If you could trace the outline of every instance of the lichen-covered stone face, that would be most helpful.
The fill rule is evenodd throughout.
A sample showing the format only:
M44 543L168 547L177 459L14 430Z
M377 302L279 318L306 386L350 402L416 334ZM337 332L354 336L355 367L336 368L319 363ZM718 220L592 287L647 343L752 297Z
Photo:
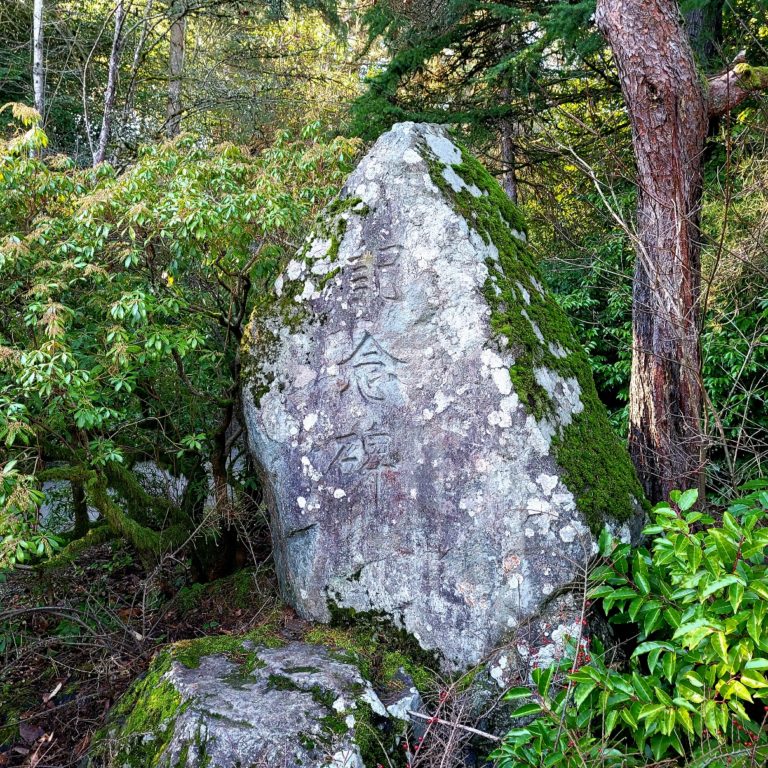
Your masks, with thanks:
M111 768L236 768L240 766L300 768L362 768L380 761L374 755L388 737L377 726L387 720L394 723L408 718L397 709L420 704L415 688L404 692L395 704L386 708L352 661L339 658L322 646L296 642L277 648L256 647L247 639L235 653L200 654L191 667L174 657L173 646L156 660L148 673L148 685L137 683L138 689L126 695L129 701L117 703L120 715L99 737L88 764ZM389 726L390 735L399 731L400 726ZM163 704L158 704L158 691L162 692Z
M523 228L494 207L495 181L461 176L465 157L440 127L402 123L383 136L355 170L318 231L277 280L272 310L254 317L249 338L245 409L251 450L261 469L271 510L278 573L285 598L306 618L327 622L334 607L382 614L442 656L447 669L463 668L479 661L508 631L540 611L543 601L574 579L592 553L597 485L616 488L616 507L601 510L609 524L612 514L635 524L640 519L631 467L597 400L588 367L568 324L529 264ZM575 448L566 430L578 427L586 467L564 467L558 462L557 447ZM578 489L568 478L587 478Z

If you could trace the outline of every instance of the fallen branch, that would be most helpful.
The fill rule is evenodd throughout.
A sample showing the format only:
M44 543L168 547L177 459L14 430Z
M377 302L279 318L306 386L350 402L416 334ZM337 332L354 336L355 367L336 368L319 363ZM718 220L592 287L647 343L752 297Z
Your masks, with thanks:
M475 728L458 723L449 721L435 716L431 716L411 710L407 710L407 715L430 722L457 728L495 742L501 742L501 738L491 734Z

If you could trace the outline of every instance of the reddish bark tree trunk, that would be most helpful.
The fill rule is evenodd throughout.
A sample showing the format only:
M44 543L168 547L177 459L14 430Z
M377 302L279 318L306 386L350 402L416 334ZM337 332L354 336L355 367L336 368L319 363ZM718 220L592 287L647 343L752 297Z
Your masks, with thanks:
M516 204L518 203L518 193L517 176L515 168L514 133L512 122L506 118L502 123L501 128L501 157L504 169L502 177L502 186L505 192L511 201Z
M698 486L702 452L699 323L700 265L699 226L701 190L701 159L708 126L707 97L697 72L690 44L680 23L676 0L598 0L596 19L613 52L629 114L638 173L638 211L635 276L633 290L633 355L630 397L630 451L648 497L654 502L666 497L672 489Z
M727 113L756 91L768 89L768 67L752 67L738 57L728 70L703 83L697 72L689 39L682 25L676 0L597 0L596 22L612 49L630 119L638 177L636 263L633 291L633 355L630 392L630 452L649 500L656 502L667 497L672 489L700 486L704 444L701 429L702 392L699 345L700 255L699 231L702 184L701 166L709 120ZM721 10L719 0L710 0L714 12Z

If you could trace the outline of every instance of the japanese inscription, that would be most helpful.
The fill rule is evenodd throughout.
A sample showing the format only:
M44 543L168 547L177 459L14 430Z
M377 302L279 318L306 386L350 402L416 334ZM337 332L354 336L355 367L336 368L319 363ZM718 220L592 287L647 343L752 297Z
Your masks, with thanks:
M353 385L365 401L369 402L386 400L389 386L398 382L397 367L404 362L389 354L367 331L358 345L349 357L341 361L341 366L346 367L348 377L345 385L341 391L345 391Z
M382 471L397 466L397 458L392 449L392 438L390 433L373 423L368 429L353 431L336 437L337 450L328 467L328 472L335 467L341 475L362 477L363 481L371 482L375 505L378 505L381 492Z
M402 298L397 285L397 266L400 255L400 245L391 243L380 246L376 255L369 251L363 251L349 258L349 276L350 294L353 301L361 301L367 297L371 296L393 301L400 301Z

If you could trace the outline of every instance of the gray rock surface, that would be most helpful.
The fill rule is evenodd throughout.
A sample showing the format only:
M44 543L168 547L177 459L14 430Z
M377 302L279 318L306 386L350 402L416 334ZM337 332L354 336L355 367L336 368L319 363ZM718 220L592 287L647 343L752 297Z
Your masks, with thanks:
M552 403L550 411L537 415L523 401L509 373L520 353L515 340L492 331L493 297L514 280L517 307L501 307L526 319L529 334L549 360L566 362L577 346L567 323L565 336L546 337L531 313L546 297L536 274L505 275L499 255L502 246L483 236L459 211L453 198L485 200L489 192L462 176L462 153L438 126L402 123L383 136L354 171L325 220L276 281L273 310L255 315L250 331L250 364L244 392L245 414L252 453L260 466L271 511L278 572L284 596L304 618L328 622L333 606L383 614L413 635L424 648L439 651L448 670L477 663L511 630L539 612L543 601L574 579L594 548L592 534L556 459L554 445L585 409L584 381L543 364L525 372ZM525 233L506 224L499 213L496 224L506 227L506 236L524 250ZM609 452L626 462L620 444L611 437ZM542 627L544 645L551 630ZM573 624L572 614L558 626Z
M255 647L247 640L236 655L214 654L201 656L191 668L175 658L164 673L150 668L145 687L141 687L122 718L98 743L90 765L115 767L202 768L365 768L363 744L382 744L388 737L379 732L377 722L398 717L397 705L388 711L355 665L336 657L324 647L296 642L277 648ZM167 713L146 723L142 713L155 710ZM403 700L410 704L416 691L405 691ZM162 696L164 704L159 707L153 697ZM142 723L138 732L132 729L135 722Z

